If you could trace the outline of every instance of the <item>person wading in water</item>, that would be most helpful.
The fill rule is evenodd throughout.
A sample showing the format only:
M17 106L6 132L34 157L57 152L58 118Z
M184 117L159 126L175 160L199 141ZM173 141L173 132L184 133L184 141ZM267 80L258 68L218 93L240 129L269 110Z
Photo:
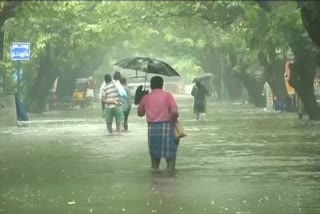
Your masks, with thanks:
M119 134L120 132L121 124L122 124L124 117L121 105L120 96L117 88L114 82L113 82L110 74L106 74L104 77L106 85L105 86L103 90L102 98L105 105L104 113L108 131L111 135L113 132L112 128L113 118L115 118L116 124L116 129Z
M128 118L131 110L132 102L130 92L127 86L127 82L126 78L122 77L121 76L120 82L125 90L127 94L127 97L122 99L121 100L122 104L122 108L124 116L124 121L123 125L124 131L128 131Z
M191 94L194 98L194 113L196 117L196 121L197 120L201 119L202 121L205 120L206 114L206 97L208 94L208 93L205 87L199 82L201 81L197 81L194 86L192 90Z
M151 157L151 167L155 170L159 170L161 158L166 158L167 166L167 170L171 171L175 170L176 161L176 157L178 146L175 141L175 123L179 115L178 112L178 108L175 100L171 93L162 90L163 86L163 79L159 76L154 76L151 80L151 89L152 91L148 94L143 96L140 102L137 110L138 116L142 117L146 115L148 126L148 137L149 153ZM139 91L137 91L135 96L139 96Z

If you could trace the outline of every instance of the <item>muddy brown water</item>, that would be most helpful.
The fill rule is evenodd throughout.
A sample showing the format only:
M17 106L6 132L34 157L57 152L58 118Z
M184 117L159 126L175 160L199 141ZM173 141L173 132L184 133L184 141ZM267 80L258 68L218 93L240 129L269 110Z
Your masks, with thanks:
M320 213L320 125L307 126L297 121L297 116L293 113L284 113L264 112L246 105L209 102L208 121L202 123L194 120L192 114L192 100L188 98L178 98L181 112L181 121L190 135L181 141L177 163L178 170L175 175L170 175L163 171L153 174L150 169L146 138L146 125L144 119L136 117L134 108L130 120L130 132L115 136L108 136L99 109L83 111L77 110L70 112L52 112L44 116L33 115L31 123L19 128L0 129L0 213L11 214L68 214L97 213L116 214L120 213L137 214L155 213L160 214L200 214L211 213L255 214L266 213L274 214L313 213Z

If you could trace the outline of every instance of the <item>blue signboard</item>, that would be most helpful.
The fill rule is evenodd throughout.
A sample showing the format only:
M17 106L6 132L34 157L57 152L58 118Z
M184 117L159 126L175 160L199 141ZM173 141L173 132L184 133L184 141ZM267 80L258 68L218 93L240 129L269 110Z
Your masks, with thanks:
M11 49L11 59L14 61L21 61L30 60L30 43L20 42L13 42Z

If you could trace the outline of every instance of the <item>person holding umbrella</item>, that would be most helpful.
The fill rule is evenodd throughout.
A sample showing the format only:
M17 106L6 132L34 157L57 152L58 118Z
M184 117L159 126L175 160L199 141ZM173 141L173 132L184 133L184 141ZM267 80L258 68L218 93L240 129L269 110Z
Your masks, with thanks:
M167 165L167 169L171 171L175 170L176 161L176 157L178 146L175 141L175 124L179 115L177 105L174 98L171 93L163 91L163 78L159 76L155 76L151 78L151 89L152 91L148 94L144 95L139 103L137 111L138 116L142 117L146 115L148 126L148 138L149 152L151 159L151 168L155 170L159 170L161 158L166 158Z
M197 120L201 119L202 121L205 120L206 112L206 97L208 94L207 90L206 90L205 86L202 85L200 81L197 80L194 85L192 90L191 94L194 98L194 113L196 116L196 120Z

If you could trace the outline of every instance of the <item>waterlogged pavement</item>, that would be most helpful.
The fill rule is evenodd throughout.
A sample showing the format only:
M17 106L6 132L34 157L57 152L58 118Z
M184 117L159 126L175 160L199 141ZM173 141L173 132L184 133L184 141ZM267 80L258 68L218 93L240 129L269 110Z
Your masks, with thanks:
M159 174L153 174L149 168L149 161L146 138L146 125L143 119L136 117L133 109L130 124L130 132L115 136L108 136L99 110L81 112L77 110L70 112L51 113L46 116L33 116L33 122L21 128L0 129L0 213L11 214L85 214L89 213L124 214L145 214L149 213L166 214L180 213L185 214L220 213L249 214L271 213L269 214L320 213L320 138L319 125L306 126L297 122L295 114L281 113L268 113L245 105L233 104L218 104L210 101L209 108L208 121L204 123L194 121L192 117L191 98L178 98L181 110L181 121L190 135L181 142L177 164L178 169L175 175L169 175L164 171Z

